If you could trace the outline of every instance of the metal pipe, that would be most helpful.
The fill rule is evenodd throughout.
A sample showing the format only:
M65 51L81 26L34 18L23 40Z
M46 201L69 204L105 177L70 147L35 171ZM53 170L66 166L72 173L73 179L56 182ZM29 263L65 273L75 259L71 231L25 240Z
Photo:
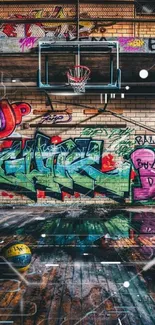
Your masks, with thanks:
M114 65L113 62L114 64L113 59L113 55L111 52L110 57L110 83L113 84L113 77L114 69Z
M116 42L116 48L117 54L116 52L117 58L117 71L119 68L119 42Z
M41 80L41 51L40 42L39 40L38 49L39 52L38 57L38 66L37 81L37 86L40 86Z
M45 59L45 84L48 84L48 57L46 54Z
M80 11L79 0L77 0L77 7L76 5L77 11L77 39L79 42L79 23L80 15Z
M74 23L77 22L77 18L45 18L35 19L37 18L32 19L28 18L30 19L0 19L0 24L7 23L9 22L9 24L24 24L43 23L54 23L66 22L70 22ZM88 21L103 22L115 22L113 23L122 22L142 22L153 23L155 22L155 18L151 19L139 18L117 18L111 17L107 18L103 17L104 18L85 18L79 19L79 23L81 21L90 22Z
M69 128L97 128L95 127L100 128L126 128L126 124L96 124L98 125L94 124L69 124L71 123L65 124L47 124L39 123L37 124L30 124L30 127L34 128L38 127L45 128L64 128L68 127Z
M17 19L13 19L7 18L9 19L0 19L0 24L6 23L13 24L30 24L37 23L50 22L48 23L57 22L73 22L73 23L77 21L77 19L75 18L49 18L51 19L47 18L36 18L38 19L34 18L20 19L15 18Z

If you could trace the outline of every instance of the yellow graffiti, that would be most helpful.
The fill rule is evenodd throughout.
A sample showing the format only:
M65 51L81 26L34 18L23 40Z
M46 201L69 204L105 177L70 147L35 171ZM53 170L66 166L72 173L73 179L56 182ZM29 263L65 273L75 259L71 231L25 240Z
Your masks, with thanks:
M136 40L132 40L128 42L128 46L135 47L133 48L142 47L144 44L144 40L140 39L134 39Z
M61 18L59 19L64 18L65 18L65 15L63 11L63 7L57 7L54 9L58 8L58 11L56 15L55 14L55 18ZM53 28L61 26L63 24L57 23L43 23L43 25L44 27ZM54 12L48 17L51 18L54 16Z

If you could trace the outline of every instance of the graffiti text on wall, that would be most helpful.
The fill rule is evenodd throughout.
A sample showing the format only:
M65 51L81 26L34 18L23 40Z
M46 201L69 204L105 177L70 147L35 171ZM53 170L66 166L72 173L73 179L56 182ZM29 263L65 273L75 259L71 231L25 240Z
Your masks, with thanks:
M125 129L118 129L104 130L104 140L95 139L88 136L84 137L70 138L63 141L60 136L55 136L49 137L39 132L36 133L34 139L16 140L2 140L0 147L0 188L4 191L13 191L17 194L24 195L35 201L39 198L44 198L47 196L59 200L64 200L64 198L74 196L78 199L80 195L93 198L96 195L108 197L118 202L124 202L125 198L130 199L130 193L132 192L133 201L155 200L155 152L154 148L146 147L144 140L139 139L139 147L133 150L133 143L130 143L130 136L132 129ZM17 105L19 113L21 107Z
M24 38L21 38L19 41L21 50L23 51L21 52L25 52L27 50L31 50L29 49L34 48L35 44L38 39L37 37L28 37Z
M77 40L75 31L72 35L70 33L68 34L65 33L57 36L54 36L55 34L52 36L51 32L44 34L44 36L39 36L39 33L35 32L30 34L32 35L28 37L23 33L17 35L19 36L10 37L12 36L7 36L0 30L0 40L1 38L0 47L0 52L10 52L10 51L15 53L18 52L30 52L32 48L37 48L39 41L43 39L43 37L50 37L50 40L60 40L73 41ZM91 36L91 32L86 33L82 34L80 31L80 35L79 40L84 42L89 41L118 41L120 45L120 52L123 53L150 53L155 52L155 39L153 38L134 38L133 37L131 42L127 42L129 38L123 37L121 39L118 37L102 37L104 36L97 37Z
M49 123L52 124L67 123L71 121L72 119L72 114L70 113L66 113L66 115L59 115L57 114L56 116L56 114L52 116L50 116L52 115L47 113L44 117L42 117L40 121L37 123L40 124L38 123L42 124L47 123L45 124Z
M100 135L106 136L106 137L108 140L108 144L106 148L107 149L110 151L115 151L116 154L123 157L131 152L131 148L133 147L134 143L131 139L130 141L130 136L133 130L134 129L128 128L124 129L112 128L114 129L98 128L84 128L81 133L81 135L86 136L92 136L90 137L97 136L102 136Z
M122 48L123 48L125 52L143 52L144 50L144 48L145 42L143 38L127 37L120 37L119 39L119 43Z
M135 144L140 145L155 145L155 136L153 135L148 135L144 134L146 135L139 135L135 137Z
M20 140L12 142L10 148L4 149L0 152L0 186L4 189L18 191L35 200L37 199L37 190L45 191L48 196L61 200L63 199L63 193L66 192L71 195L78 193L91 197L94 197L95 192L103 194L117 201L123 201L129 192L130 166L129 162L124 162L120 168L115 167L112 155L102 158L104 142L101 140L97 140L89 138L77 138L61 141L61 138L56 136L51 138L41 133L36 133L34 140L26 140L23 150ZM107 162L111 163L108 167Z
M11 135L15 129L15 127L21 123L22 121L22 117L30 113L31 109L30 105L26 103L22 102L16 102L11 104L6 100L1 100L0 103L0 120L1 124L0 129L0 139L7 137Z
M30 13L26 15L18 14L9 16L8 18L15 19L17 20L17 23L3 23L0 27L0 37L21 37L23 38L28 37L55 37L59 39L64 38L70 40L75 38L77 33L76 30L76 24L72 23L68 23L56 22L53 23L49 22L43 22L42 19L47 18L51 19L54 18L60 19L67 18L62 6L55 6L52 13L52 9L48 11L43 9L35 10L31 11ZM88 36L94 31L102 33L106 31L103 24L96 21L82 21L81 19L80 23L79 32L81 36ZM34 19L39 19L40 21L32 23L18 24L18 19L22 20L30 19ZM69 18L74 18L74 13L70 14ZM87 14L87 18L91 17ZM80 17L82 18L82 13Z
M139 176L139 185L134 186L133 193L134 200L143 200L154 199L155 197L155 154L154 150L149 149L145 148L139 148L134 151L131 155L131 159L134 167L137 172L138 172Z

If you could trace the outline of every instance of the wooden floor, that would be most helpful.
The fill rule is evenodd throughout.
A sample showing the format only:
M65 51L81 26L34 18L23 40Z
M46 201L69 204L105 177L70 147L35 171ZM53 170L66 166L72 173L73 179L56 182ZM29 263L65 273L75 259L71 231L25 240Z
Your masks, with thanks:
M80 217L77 222L76 218L57 216L44 211L44 220L39 211L35 214L31 211L7 211L0 211L0 247L15 240L22 240L29 245L33 254L30 270L24 274L18 274L7 265L1 257L0 264L0 324L27 325L61 325L151 325L155 324L155 270L152 268L146 272L142 270L145 264L154 258L154 235L149 233L144 235L139 228L150 216L141 214L141 218L137 220L137 214L130 215L124 212L125 225L121 228L123 215L119 212L101 216L96 214L96 220L88 216ZM155 215L151 214L151 222L155 219ZM106 238L107 230L111 238ZM127 281L130 287L124 287Z

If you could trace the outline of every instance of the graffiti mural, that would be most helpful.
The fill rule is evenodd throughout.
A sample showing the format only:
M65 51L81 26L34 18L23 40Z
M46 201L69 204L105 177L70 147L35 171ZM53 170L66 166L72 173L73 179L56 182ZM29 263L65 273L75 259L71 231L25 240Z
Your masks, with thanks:
M42 26L40 33L33 30L29 33L29 37L25 32L24 23L23 26L23 31L17 33L17 31L14 36L8 35L8 37L0 27L0 40L1 38L0 47L0 52L4 53L11 52L15 53L22 52L29 52L33 49L37 48L40 40L44 40L42 39L47 36L47 41L49 36L51 40L75 41L77 39L75 26L72 31L69 29L69 32L59 32L57 33L51 29L51 31L45 32ZM79 39L81 42L92 41L92 42L99 41L118 41L120 46L120 53L151 53L155 51L155 49L150 47L149 43L155 39L151 38L152 39L144 38L134 38L130 41L128 40L132 38L123 37L119 38L120 37L106 37L102 36L98 37L90 36L94 33L93 28L91 31L83 32L79 29ZM18 27L22 24L17 24ZM67 28L71 27L67 25ZM10 28L9 30L8 34L10 32ZM47 23L52 24L53 23ZM38 29L38 24L37 27Z
M37 10L33 10L26 15L18 14L12 15L6 18L16 19L17 23L3 23L0 28L0 36L3 37L23 37L21 38L30 37L43 37L47 36L51 37L54 36L58 37L58 35L65 35L66 33L70 34L74 33L76 28L74 24L70 26L66 23L63 24L58 22L59 23L51 23L41 22L22 24L18 24L18 18L19 19L33 19L50 18L48 19L55 18L61 18L59 19L66 18L66 17L63 11L63 7L59 6L56 6L52 13L52 9L47 12L46 10L42 9Z
M127 37L119 37L119 42L121 47L123 48L124 52L145 52L145 40L143 38Z
M3 23L0 27L0 37L20 37L24 38L29 37L55 37L59 39L64 38L70 40L75 39L77 34L76 29L76 23L68 22L70 23L54 22L45 22L41 21L43 18L50 19L55 18L59 19L66 18L74 18L75 16L74 12L71 11L67 17L62 6L55 6L52 12L52 8L47 11L46 9L33 10L26 15L18 14L12 15L6 18L11 19L16 19L17 23ZM106 31L104 24L96 21L82 21L81 19L79 29L80 36L88 37L93 31L102 33ZM22 20L31 19L41 19L38 22L18 24L18 19ZM87 13L87 17L81 12L80 18L91 18Z
M1 121L0 130L0 139L2 139L11 135L15 129L15 127L21 123L22 121L22 117L29 114L31 110L31 109L30 105L24 102L19 102L11 103L10 104L8 100L1 100L0 103L0 123Z
M131 152L131 149L134 145L134 141L130 140L130 135L131 135L133 131L134 130L130 128L122 129L114 128L109 130L105 128L84 128L81 133L81 135L89 136L93 137L94 136L102 135L107 137L106 138L110 141L108 141L107 149L114 151L118 156L122 156L123 157Z
M124 203L127 202L133 203L138 201L152 203L155 199L155 152L153 138L146 139L143 135L135 137L134 142L131 138L133 130L129 128L123 129L109 129L101 128L93 129L85 128L81 133L82 137L70 138L63 140L59 135L49 136L37 131L33 139L5 139L0 142L0 188L2 191L2 196L12 198L18 195L22 199L26 196L27 198L36 202L40 199L50 198L63 201L73 198L77 199L84 198L97 198L105 201L109 198L116 202ZM21 122L22 116L30 111L30 106L25 103L17 103L10 105L7 101L3 101L1 112L5 112L11 118L4 124L1 116L1 138L6 137L6 132L11 133L17 124ZM59 122L54 120L53 123ZM13 121L11 113L14 117ZM45 119L45 123L49 121Z
M42 191L49 196L63 201L65 194L77 197L81 194L90 197L94 197L95 193L100 193L112 198L117 201L123 201L129 192L130 164L124 161L120 168L116 167L111 156L103 156L104 141L87 138L79 138L69 139L62 141L60 137L54 136L51 138L41 133L37 132L33 140L26 140L23 148L21 141L16 140L11 143L10 148L5 148L0 151L0 183L2 189L12 190L16 192L22 193L32 199L37 201L37 190Z

